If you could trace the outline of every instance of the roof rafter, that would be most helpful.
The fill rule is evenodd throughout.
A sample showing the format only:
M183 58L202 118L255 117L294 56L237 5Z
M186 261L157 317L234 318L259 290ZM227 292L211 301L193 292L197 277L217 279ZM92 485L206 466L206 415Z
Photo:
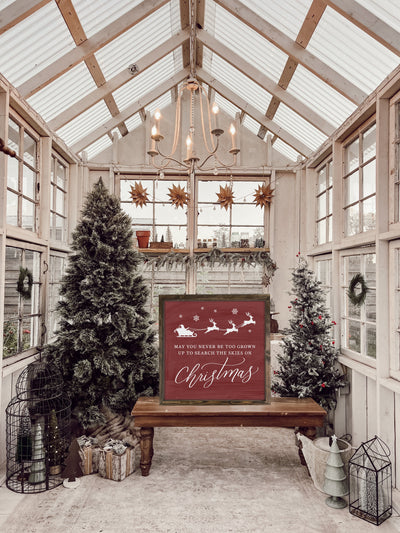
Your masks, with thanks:
M343 16L398 56L400 56L400 33L382 20L359 3L354 0L324 0L328 5Z
M71 0L56 0L57 5L72 36L77 47L88 39ZM106 81L106 80L99 64L94 54L92 54L85 59L85 63L94 81L98 87L102 86ZM110 93L103 99L112 116L119 114L119 110L114 98ZM127 134L128 130L125 124L119 124L118 128L122 136Z
M249 8L239 0L216 0L214 1L251 28L317 76L355 104L359 105L368 95L351 82L301 46Z
M55 131L59 129L80 114L128 82L158 61L167 55L187 40L189 35L187 31L180 31L137 61L137 64L139 68L137 73L133 75L126 69L120 72L108 81L75 103L48 122L49 127Z
M260 124L264 126L272 133L276 135L301 154L308 157L312 152L312 150L298 139L275 123L267 118L259 111L250 104L240 97L229 88L208 74L204 69L201 68L197 70L198 77L214 89L226 99L250 116Z
M23 2L19 1L15 1L11 4L0 11L0 35L31 15L45 5L51 2L53 0L26 0Z
M198 37L202 43L240 71L271 94L275 95L276 98L284 103L293 110L308 121L325 134L329 136L335 130L334 126L327 121L312 109L303 103L294 96L287 92L267 76L261 73L257 68L253 66L204 30L198 31Z
M173 76L166 80L129 106L122 111L119 115L110 119L81 139L78 142L71 146L71 150L78 153L95 142L114 128L120 123L128 119L139 111L162 95L169 91L174 86L182 81L190 74L190 68L184 68Z
M110 42L167 3L170 0L144 0L139 4L101 30L81 44L48 66L31 78L17 88L21 95L26 98L34 94L41 89L84 60L92 54Z

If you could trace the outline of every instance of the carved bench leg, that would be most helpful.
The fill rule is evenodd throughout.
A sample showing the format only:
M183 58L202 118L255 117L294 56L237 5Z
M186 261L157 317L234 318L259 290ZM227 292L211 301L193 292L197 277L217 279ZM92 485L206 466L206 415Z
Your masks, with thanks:
M140 442L141 452L141 456L140 465L142 476L149 476L154 450L153 452L153 446L154 428L144 427L140 429L141 438Z
M295 429L295 434L300 433L307 437L311 440L314 440L316 436L316 427L310 426L306 427L299 427ZM302 443L300 440L296 439L297 441L298 451L300 462L303 466L306 466L308 471L308 469L307 464L304 457L302 450Z

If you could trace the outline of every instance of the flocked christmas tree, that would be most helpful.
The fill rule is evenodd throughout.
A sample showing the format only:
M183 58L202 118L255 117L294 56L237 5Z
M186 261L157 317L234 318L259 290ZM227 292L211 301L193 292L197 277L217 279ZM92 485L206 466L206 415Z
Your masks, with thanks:
M309 397L313 399L326 409L334 409L336 405L336 393L338 388L344 386L345 378L337 367L338 353L334 345L335 341L331 337L330 332L335 323L331 320L325 304L325 295L320 282L316 280L314 274L308 267L307 262L300 258L298 267L294 271L292 275L293 288L292 293L295 297L291 301L291 317L289 321L289 328L284 330L283 345L283 352L277 356L280 367L275 373L272 386L272 390L280 396Z
M87 198L80 221L73 234L72 248L74 252L70 259L66 274L62 280L60 292L62 298L58 305L60 320L56 341L45 349L48 359L56 364L63 376L66 390L72 402L72 413L84 427L104 420L100 409L105 406L115 413L129 414L138 395L155 395L158 389L158 357L154 342L154 332L145 307L148 291L142 276L138 271L140 260L132 245L131 219L122 211L118 198L110 195L100 178Z

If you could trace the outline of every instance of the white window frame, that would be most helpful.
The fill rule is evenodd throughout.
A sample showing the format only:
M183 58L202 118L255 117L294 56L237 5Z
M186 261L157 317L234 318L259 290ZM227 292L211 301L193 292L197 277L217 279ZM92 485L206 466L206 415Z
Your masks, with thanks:
M333 161L332 156L321 164L316 171L316 198L315 211L316 229L315 240L316 246L320 246L332 242L333 234L333 228L332 224L333 218L333 211L332 207L333 203ZM324 193L326 196L326 209L325 216L321 217L318 217L318 207L319 199ZM326 223L325 232L325 239L323 242L319 242L319 233L318 226L324 219ZM319 178L320 174L325 168L326 182L325 189L319 191ZM331 229L331 235L329 235L329 226ZM329 195L331 199L331 202L329 206ZM331 182L329 181L329 177L331 177Z
M390 253L389 276L388 283L389 283L390 317L390 376L395 379L400 381L400 239L390 242L389 247Z

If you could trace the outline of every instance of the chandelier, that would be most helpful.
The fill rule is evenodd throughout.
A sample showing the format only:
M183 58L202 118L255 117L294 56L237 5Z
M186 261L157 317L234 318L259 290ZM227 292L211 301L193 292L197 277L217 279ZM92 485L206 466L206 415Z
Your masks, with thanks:
M196 170L213 170L216 175L219 169L230 168L236 165L239 149L236 144L236 129L234 123L230 124L231 148L227 151L229 155L229 161L224 161L219 155L220 139L224 132L219 126L218 118L219 108L215 102L211 106L205 89L196 78L195 67L196 7L196 0L191 0L190 9L190 74L187 80L180 88L178 92L175 115L174 134L170 154L163 153L161 146L164 136L161 132L161 115L160 110L156 110L153 116L153 125L151 131L151 149L147 152L151 159L151 165L161 171L165 169L178 170L187 170L190 175ZM175 155L181 136L181 127L182 109L184 102L183 94L189 90L189 125L186 140L186 157L180 161ZM196 114L200 125L201 137L196 135L195 122ZM202 139L201 152L204 158L200 160L197 143L200 138Z

